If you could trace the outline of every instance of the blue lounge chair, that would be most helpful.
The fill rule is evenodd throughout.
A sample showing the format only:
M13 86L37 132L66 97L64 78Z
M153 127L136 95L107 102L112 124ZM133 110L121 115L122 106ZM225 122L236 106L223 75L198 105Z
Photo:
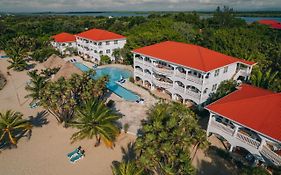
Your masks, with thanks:
M75 150L67 154L67 157L71 158L73 156L79 152L80 150L81 149L77 148Z
M71 157L70 162L73 163L74 163L80 159L83 158L84 155L79 151L80 152L76 153L76 155Z

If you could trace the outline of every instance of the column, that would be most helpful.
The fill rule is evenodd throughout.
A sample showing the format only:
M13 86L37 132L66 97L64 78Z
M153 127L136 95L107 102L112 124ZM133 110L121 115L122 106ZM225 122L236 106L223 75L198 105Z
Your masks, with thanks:
M230 152L232 152L234 147L234 146L231 145L229 151Z
M211 123L211 122L213 119L214 113L213 115L210 111L210 114L207 128L206 135L207 133L207 139L209 135L209 129L211 126L210 127Z
M263 146L266 145L266 139L263 137L259 135L262 140L261 139L261 143L259 147L258 146L258 150L262 150Z
M240 127L239 125L234 124L235 128L233 135L233 137L237 138L236 137Z

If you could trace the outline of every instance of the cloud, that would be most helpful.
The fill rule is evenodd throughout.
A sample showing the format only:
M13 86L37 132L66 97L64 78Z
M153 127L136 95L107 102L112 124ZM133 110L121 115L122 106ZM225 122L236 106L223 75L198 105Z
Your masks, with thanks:
M88 10L93 11L116 10L140 11L161 10L212 10L219 6L226 5L231 7L237 10L271 10L281 10L281 0L0 0L0 11L23 12L46 11L79 11Z

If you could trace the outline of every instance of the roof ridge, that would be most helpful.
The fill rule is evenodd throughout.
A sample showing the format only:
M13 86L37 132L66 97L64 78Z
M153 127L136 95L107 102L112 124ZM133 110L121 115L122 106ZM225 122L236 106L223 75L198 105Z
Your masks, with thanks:
M220 104L217 104L214 106L219 105L220 105L228 103L228 104L235 103L241 101L247 101L252 100L258 98L266 98L264 97L268 98L270 96L274 96L281 95L281 93L275 93L271 94L264 94L257 96L242 98L235 100L224 102L220 102Z
M206 66L201 52L201 47L199 46L194 45L196 48L197 46L197 48L199 52L200 57L202 64L202 68L203 66L204 71L206 71Z

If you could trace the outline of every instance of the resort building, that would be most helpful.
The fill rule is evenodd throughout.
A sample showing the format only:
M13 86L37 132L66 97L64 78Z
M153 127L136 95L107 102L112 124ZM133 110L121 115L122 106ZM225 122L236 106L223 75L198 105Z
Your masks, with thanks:
M206 101L211 93L215 93L219 85L222 81L231 79L238 80L236 79L246 80L249 78L252 68L255 63L232 57L195 45L169 41L133 50L134 58L134 78L136 82L156 93L167 97L167 98L185 103L189 102L197 104L201 104Z
M229 151L232 151L237 148L243 148L246 152L250 153L258 160L267 164L272 164L277 166L281 166L281 93L274 93L270 91L244 84L242 84L238 89L232 93L205 107L210 113L207 131L207 135L214 134L226 140L229 147Z
M53 40L52 42L51 40L51 45L55 48L62 54L70 54L70 51L74 49L76 49L76 39L74 35L67 33L63 32L63 33L58 34L51 37Z
M258 23L261 24L266 25L273 29L281 30L281 22L280 22L276 20L259 20Z
M104 30L98 29L92 29L75 35L77 43L78 53L81 56L85 59L87 59L91 61L99 63L100 61L100 56L102 55L108 55L113 62L115 59L113 55L112 55L115 49L123 48L126 43L126 37L115 33Z

